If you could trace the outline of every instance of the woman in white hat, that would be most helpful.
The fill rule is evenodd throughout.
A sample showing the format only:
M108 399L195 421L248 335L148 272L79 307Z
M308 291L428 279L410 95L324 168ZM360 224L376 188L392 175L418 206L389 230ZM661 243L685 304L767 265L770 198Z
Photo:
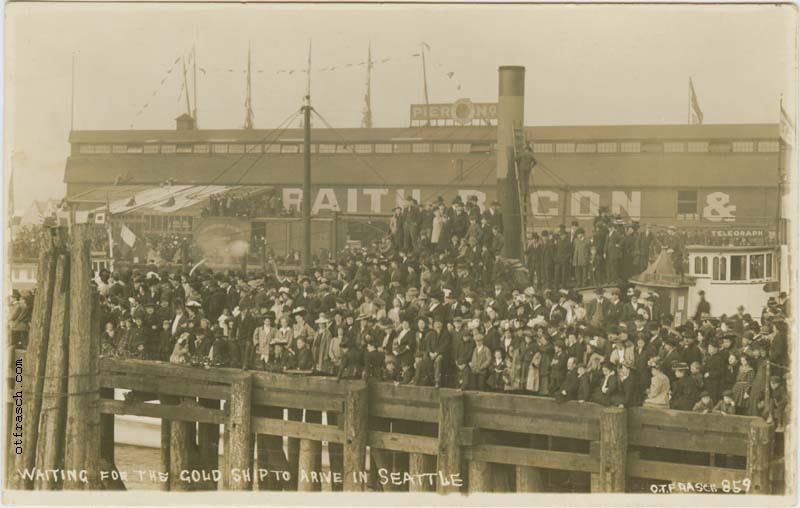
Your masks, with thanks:
M316 373L325 374L334 374L333 364L330 359L329 352L332 339L331 333L328 326L330 322L325 313L321 313L315 323L319 326L313 340L312 347L312 352L314 360L314 369Z

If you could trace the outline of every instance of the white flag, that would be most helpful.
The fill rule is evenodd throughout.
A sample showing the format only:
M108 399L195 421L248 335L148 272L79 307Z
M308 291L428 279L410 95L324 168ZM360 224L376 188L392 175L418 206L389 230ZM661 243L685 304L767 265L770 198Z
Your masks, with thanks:
M120 235L123 241L130 247L134 246L136 240L136 236L126 225L122 225L121 232L120 230Z
M84 224L89 222L89 212L87 211L76 211L75 214L75 223L78 224Z

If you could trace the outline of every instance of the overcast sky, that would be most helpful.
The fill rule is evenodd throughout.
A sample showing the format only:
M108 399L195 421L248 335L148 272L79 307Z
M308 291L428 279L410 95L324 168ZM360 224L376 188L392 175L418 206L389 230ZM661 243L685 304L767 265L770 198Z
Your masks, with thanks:
M245 69L248 44L252 47L253 97L256 128L274 128L300 106L307 75L277 71L305 70L309 41L313 39L312 90L314 107L336 127L359 127L365 89L365 61L369 41L377 64L373 72L372 98L374 126L408 126L409 104L424 102L419 50L423 40L427 45L430 102L450 102L461 97L494 102L497 97L497 66L522 65L526 67L526 125L684 124L687 120L687 80L691 74L707 123L777 123L780 94L790 112L795 109L795 12L792 6L657 6L553 5L457 6L271 5L39 4L6 4L6 168L13 156L16 210L23 211L33 199L64 196L63 177L70 125L71 61L75 54L74 129L173 129L175 117L186 108L181 98L182 68L173 62L196 46L198 69L198 117L200 128L241 128L244 116Z

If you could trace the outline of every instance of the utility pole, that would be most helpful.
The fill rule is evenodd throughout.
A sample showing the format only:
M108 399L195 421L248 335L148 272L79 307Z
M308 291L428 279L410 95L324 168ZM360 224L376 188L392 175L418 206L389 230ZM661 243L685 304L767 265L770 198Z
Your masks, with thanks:
M192 111L190 103L190 93L188 85L187 73L186 64L186 60L184 56L182 59L182 66L184 83L184 87L186 94L186 112L191 118L192 114Z
M303 109L304 115L304 169L303 190L302 207L304 240L302 261L303 269L306 271L311 268L311 183L311 126L310 122L311 110L311 98L309 93L305 98Z
M192 115L194 119L194 124L196 129L200 127L198 126L197 109L197 64L196 45L193 45L192 51L193 69L193 110Z

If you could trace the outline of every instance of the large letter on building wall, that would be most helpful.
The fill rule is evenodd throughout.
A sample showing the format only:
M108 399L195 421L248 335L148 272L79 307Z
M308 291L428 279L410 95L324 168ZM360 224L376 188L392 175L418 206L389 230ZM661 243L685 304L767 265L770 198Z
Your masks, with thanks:
M630 198L628 198L627 193L623 191L612 191L612 199L611 212L614 214L622 214L622 209L633 219L639 219L641 216L641 191L632 191L630 194Z
M329 210L335 212L341 211L338 202L338 201L333 189L329 188L321 188L318 192L312 207L312 214L314 215L318 214L320 210Z
M302 196L303 192L302 189L296 188L284 188L282 195L282 204L286 209L290 209L294 207L298 210L300 210L302 201Z
M556 192L543 190L544 191L537 191L530 194L531 207L534 217L552 217L558 215L558 206L553 206L543 211L540 203L542 199L548 200L552 203L558 203L558 195Z
M714 192L707 195L706 200L706 205L703 209L703 218L707 220L717 222L722 221L731 222L735 220L736 205L729 205L730 197L728 194L721 192Z
M481 211L483 211L485 207L486 194L484 192L476 190L459 190L458 193L462 200L466 203L466 202L470 196L477 196L478 200L478 205Z
M597 217L599 210L599 194L591 191L576 191L571 194L571 215L576 218ZM588 203L588 207L584 210L584 203Z
M347 213L358 213L358 189L348 188L347 191Z
M370 211L373 213L381 213L381 197L388 194L388 189L383 189L363 189L362 193L366 196L370 196L371 200Z

